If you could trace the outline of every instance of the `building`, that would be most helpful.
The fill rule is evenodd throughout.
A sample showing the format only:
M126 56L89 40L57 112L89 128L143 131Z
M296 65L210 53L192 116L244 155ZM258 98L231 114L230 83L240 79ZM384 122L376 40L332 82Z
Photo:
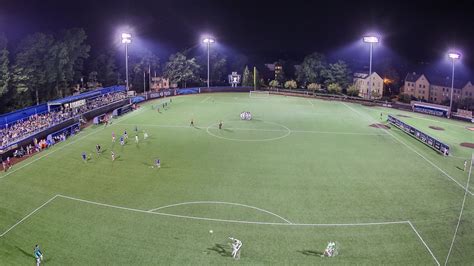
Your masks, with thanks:
M426 76L423 74L418 74L415 72L411 73L410 73L406 76L404 84L401 90L401 92L407 95L412 96L420 100L423 100L428 101L430 96L430 83Z
M265 66L273 75L272 74L272 79L280 81L280 82L283 81L284 77L283 67L280 63L276 62L277 63L269 64L265 64Z
M151 89L154 90L168 89L177 87L177 84L171 83L169 79L162 77L152 77L151 84Z
M432 102L433 103L440 104L449 100L450 98L452 82L450 77L443 78L433 77L429 78L423 74L418 74L415 72L407 74L404 83L401 89L401 93L411 96L419 100ZM470 82L456 80L454 81L453 96L453 101L459 101L463 99L470 98L474 99L474 85Z
M383 91L383 79L375 72L372 73L369 78L368 73L362 73L358 72L360 73L354 73L353 83L356 88L357 88L359 92L359 96L360 96L367 99L369 96L368 92L370 85L369 81L370 82L372 83L371 88L371 99L379 99L382 97Z

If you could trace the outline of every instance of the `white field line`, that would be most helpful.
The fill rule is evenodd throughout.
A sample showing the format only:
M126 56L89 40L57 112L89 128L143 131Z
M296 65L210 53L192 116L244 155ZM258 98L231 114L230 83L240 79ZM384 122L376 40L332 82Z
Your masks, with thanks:
M313 108L315 107L311 100L307 99L306 99L311 105Z
M291 133L302 133L323 134L346 135L362 135L370 136L389 135L386 133L374 133L352 132L348 132L326 131L321 131L301 130L290 130ZM145 124L122 124L120 125L130 126L135 125L143 127L147 127L170 128L193 128L188 125L187 126L183 125L167 125ZM243 128L228 128L234 130L251 131L274 132L288 132L288 130L274 129L263 129ZM195 128L203 129L207 129L208 127L203 127L195 126ZM211 127L209 128L213 128L217 129L217 127Z
M53 145L53 150L50 151L50 152L40 156L31 161L20 166L12 170L1 176L0 175L0 179L4 178L28 166L36 162L41 159L46 157L71 145L81 140L97 133L101 131L106 128L116 125L120 122L125 120L134 116L136 115L132 115L132 114L136 114L142 110L144 110L144 107L140 110L136 111L129 116L122 117L122 118L116 121L116 122L109 126L100 128L93 131L88 134L70 141L69 143L63 144L65 145L58 147L54 147Z
M440 265L439 261L437 259L434 255L430 248L429 247L418 232L410 221L408 221L408 223L413 230L424 245L435 261L438 266Z
M382 129L385 131L396 140L405 146L413 152L415 153L442 173L447 177L453 181L464 190L466 190L470 195L474 195L474 193L468 190L468 188L464 186L447 173L434 163L428 159L423 155L407 144L398 138L389 131L385 129ZM345 105L348 108L362 116L364 116L364 114L344 103L341 104ZM377 123L377 121L371 117L367 115L368 118L373 122Z
M458 229L460 225L460 223L462 216L467 196L467 192L468 190L466 188L463 199L459 216L457 224L455 230L450 247L446 258L445 265L449 264L448 263L451 252L456 238ZM474 154L472 154L471 163L470 167L469 172L468 178L466 186L468 189L470 182L470 180L472 172L472 167L474 159Z
M286 223L278 222L263 222L239 220L234 220L200 217L181 215L177 215L153 211L156 210L179 205L177 204L170 205L150 210L144 210L119 206L86 200L68 196L58 194L53 197L31 212L23 218L0 235L1 238L36 212L57 198L62 198L80 202L99 206L123 210L147 214L150 214L163 216L196 220L200 220L218 222L222 222L242 224L269 225L292 226L328 227L357 226L389 225L404 224L409 224L418 237L422 242L439 266L439 263L426 243L421 237L410 221L400 221L378 222L354 223L343 223L321 224L297 223L291 223L285 219Z
M256 207L248 205L236 203L227 202L213 201L196 201L194 202L186 202L168 205L149 210L149 212L155 212L155 211L167 208L179 206L183 205L200 204L217 204L230 205L244 207L254 209L269 214L278 218L284 221L289 224L293 224L290 221L272 212Z
M58 197L60 195L55 195L40 206L31 212L16 223L1 234L0 233L0 237L2 237L8 233L9 231L13 229L18 225L24 221L36 212L49 203Z
M210 96L206 97L208 98L203 99L200 103L204 103L212 97Z

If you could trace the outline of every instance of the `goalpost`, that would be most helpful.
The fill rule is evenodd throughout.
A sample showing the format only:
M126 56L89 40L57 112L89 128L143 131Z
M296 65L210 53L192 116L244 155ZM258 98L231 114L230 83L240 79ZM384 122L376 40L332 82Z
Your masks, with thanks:
M249 97L252 98L268 98L270 95L269 91L250 91L249 93Z

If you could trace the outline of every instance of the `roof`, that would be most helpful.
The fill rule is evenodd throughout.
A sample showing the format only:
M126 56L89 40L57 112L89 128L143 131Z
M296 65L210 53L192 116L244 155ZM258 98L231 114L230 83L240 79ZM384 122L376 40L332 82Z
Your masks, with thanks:
M432 85L446 87L451 87L451 76L450 78L449 76L444 78L440 77L436 77L430 78L431 84ZM461 89L467 84L468 84L469 81L457 80L456 78L454 81L454 88Z
M405 79L405 81L410 82L415 82L424 74L418 74L415 72L411 73L408 73Z
M51 101L48 102L49 105L58 105L73 102L79 100L90 98L96 96L101 95L101 92L98 90L93 90L95 91L91 91L75 95L69 96L64 98Z
M364 79L368 78L369 75L368 72L355 72L353 75L354 78L357 79ZM381 76L376 72L372 72L372 75L375 75L379 77Z

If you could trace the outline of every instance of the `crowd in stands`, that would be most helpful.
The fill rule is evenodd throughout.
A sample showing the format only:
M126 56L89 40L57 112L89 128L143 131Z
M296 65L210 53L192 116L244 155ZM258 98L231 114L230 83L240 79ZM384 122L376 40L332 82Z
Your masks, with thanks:
M78 108L73 109L63 108L58 111L54 111L42 114L38 114L31 116L26 119L8 125L4 128L0 129L0 147L2 147L42 131L50 127L65 121L73 117L79 116L90 111L109 104L126 98L126 93L119 92L100 96L90 100L86 100L86 104Z

